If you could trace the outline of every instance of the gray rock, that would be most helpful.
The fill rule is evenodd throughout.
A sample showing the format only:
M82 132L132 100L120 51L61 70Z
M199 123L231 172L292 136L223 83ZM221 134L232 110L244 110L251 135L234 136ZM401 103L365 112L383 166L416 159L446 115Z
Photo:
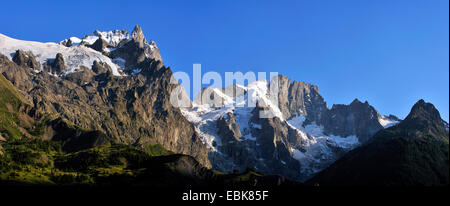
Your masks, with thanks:
M281 75L272 79L270 86L271 88L278 80L278 87L279 93L278 98L279 106L283 115L284 119L289 119L294 116L302 114L306 116L308 120L304 123L309 123L315 121L317 122L320 121L322 113L326 111L327 109L326 103L320 94L319 95L318 87L304 82L299 81L295 81L291 83L291 80L285 76Z
M72 40L70 39L71 38L67 39L59 43L67 47L71 47L73 44Z
M40 63L36 61L35 56L30 52L25 52L21 50L17 50L12 59L16 64L20 66L29 67L35 70L40 70Z
M225 143L230 142L240 141L240 139L242 136L239 126L236 122L234 115L235 114L229 113L228 114L227 118L225 117L220 117L217 121L217 125L219 132L219 133L222 137L222 139Z
M64 72L66 68L66 67L63 55L61 53L57 53L56 57L52 64L52 73L58 75Z
M138 25L136 25L133 30L132 33L132 38L138 45L138 47L143 48L147 43L147 41L143 33L142 28Z
M96 60L93 62L92 71L95 72L97 74L105 73L109 71L111 71L110 66L108 69L107 64L101 63Z
M373 107L369 105L367 101L364 103L360 102L357 98L349 105L333 105L331 110L326 111L322 119L321 123L324 127L325 133L337 135L344 137L352 135L356 135L362 143L366 142L369 138L373 136L375 133L383 128L378 121L379 114Z
M94 70L83 66L80 66L80 69L75 72L67 74L68 75L64 76L65 79L75 83L78 85L82 86L89 83L93 82L95 73L92 71Z

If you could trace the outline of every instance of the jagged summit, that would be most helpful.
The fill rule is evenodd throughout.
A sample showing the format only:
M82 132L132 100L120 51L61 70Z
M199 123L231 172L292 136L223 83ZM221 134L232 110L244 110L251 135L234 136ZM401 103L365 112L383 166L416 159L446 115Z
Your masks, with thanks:
M140 26L136 25L131 35L125 30L101 31L97 30L92 33L81 38L75 37L71 37L62 41L57 44L17 40L0 34L0 53L8 57L12 60L16 56L15 62L32 68L34 72L47 72L55 76L63 77L75 72L84 71L84 68L91 68L96 60L100 62L110 69L111 73L116 76L136 75L142 71L152 68L161 68L163 65L159 50L154 41L147 41ZM53 60L64 63L54 68Z
M199 140L192 124L183 117L178 108L173 107L170 101L170 95L178 85L172 83L172 71L164 66L158 58L159 52L155 44L145 44L142 48L139 44L137 34L134 39L125 31L116 30L111 32L97 32L82 39L70 38L72 45L65 45L53 43L44 43L18 40L0 34L0 72L34 108L54 117L61 117L71 124L77 125L90 131L99 131L115 142L137 145L143 148L149 145L158 144L171 151L191 155L204 165L209 166L206 147ZM51 133L47 140L58 134ZM90 45L87 40L92 40Z
M356 98L350 103L353 104L362 104L362 102L357 98Z
M142 28L138 25L136 25L133 30L131 35L133 39L134 40L138 43L140 47L144 47L145 44L147 44L147 41L143 33Z
M440 121L441 119L441 117L439 111L435 108L433 104L426 102L422 99L418 100L420 101L417 101L411 109L411 110L409 114L405 119L406 120L408 120L419 117L426 118L427 120Z
M433 104L426 102L422 99L421 99L413 105L410 112L406 118L401 122L399 126L402 126L411 130L413 128L414 130L424 134L429 134L433 136L440 136L436 134L443 134L447 133L447 136L449 130L448 123L441 118L439 111L435 108Z

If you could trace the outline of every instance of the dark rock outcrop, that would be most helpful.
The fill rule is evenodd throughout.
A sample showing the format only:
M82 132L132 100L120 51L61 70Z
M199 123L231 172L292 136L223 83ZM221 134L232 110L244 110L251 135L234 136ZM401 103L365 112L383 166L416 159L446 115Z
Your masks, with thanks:
M93 63L92 70L94 72L97 74L100 74L110 72L112 71L110 67L108 66L110 65L105 64L95 60Z
M403 121L401 119L396 116L392 114L388 114L390 115L386 116L387 118L395 121Z
M102 52L103 52L105 48L109 46L108 42L106 42L103 38L99 38L91 45L89 45L89 47L97 51Z
M35 70L40 70L40 63L36 61L35 57L34 56L31 52L25 52L21 50L17 50L12 59L16 64L20 66L29 67Z
M57 54L53 62L52 63L52 68L51 73L58 75L64 72L66 68L66 67L63 55L61 53L57 53Z
M359 138L360 142L365 142L377 132L383 128L380 124L378 120L379 114L373 107L369 105L367 101L364 103L360 102L357 98L349 105L333 105L332 110L326 110L320 123L324 126L325 133L331 134L338 135L342 137L346 137L351 135L355 135Z
M218 133L221 138L221 144L219 147L220 151L227 155L237 167L233 169L242 170L255 164L255 160L251 157L249 149L245 147L245 146L241 141L242 135L239 126L236 122L234 115L232 113L228 113L227 117L220 117L217 122Z
M87 131L65 122L62 118L58 118L48 123L48 127L47 127L43 136L44 139L61 142L62 144L62 149L66 152L74 152L86 149L101 146L112 141L103 133L99 131Z
M217 122L217 125L219 133L222 137L223 142L230 142L239 141L242 136L239 126L236 122L234 115L232 113L228 113L228 117L220 117Z
M67 47L71 47L73 44L72 40L70 39L71 38L67 39L59 43Z

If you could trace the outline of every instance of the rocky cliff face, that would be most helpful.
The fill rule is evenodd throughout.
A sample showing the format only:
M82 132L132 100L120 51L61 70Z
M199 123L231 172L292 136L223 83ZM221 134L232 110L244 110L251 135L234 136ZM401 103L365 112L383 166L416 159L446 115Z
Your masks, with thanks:
M87 130L99 131L114 141L141 146L143 148L151 144L160 144L165 148L177 153L192 155L201 163L206 166L210 166L207 153L207 149L198 136L193 125L184 118L179 109L173 107L170 103L170 93L179 85L171 83L172 78L172 71L163 65L155 44L146 40L141 29L137 26L130 37L126 32L105 33L99 32L86 36L82 41L68 44L68 39L64 45L52 45L47 48L57 50L57 55L52 57L53 52L39 48L41 43L34 43L20 42L14 46L8 43L13 40L5 37L0 40L0 48L11 49L19 45L25 50L17 50L13 56L7 52L0 56L0 71L17 89L33 107L47 114L58 117ZM84 63L86 59L74 61L74 59L83 56L87 58L93 55L104 55L88 64ZM41 62L33 57L47 55L51 57ZM46 69L39 69L39 63L45 65ZM73 70L75 61L80 64ZM103 50L101 54L94 50ZM35 54L31 51L43 51Z
M349 105L334 105L330 110L326 110L320 123L324 126L324 132L328 134L333 134L341 136L346 136L355 135L358 137L359 141L363 143L370 139L371 136L383 128L379 121L380 116L376 110L371 106L367 102L363 103L356 99Z
M278 94L278 104L281 111L285 119L289 119L295 116L302 115L307 116L307 123L313 122L317 122L321 120L322 113L326 111L327 109L326 103L320 94L317 86L309 84L299 81L292 81L287 77L282 75L278 76L271 80L271 85L272 83L275 87L278 83L279 96Z

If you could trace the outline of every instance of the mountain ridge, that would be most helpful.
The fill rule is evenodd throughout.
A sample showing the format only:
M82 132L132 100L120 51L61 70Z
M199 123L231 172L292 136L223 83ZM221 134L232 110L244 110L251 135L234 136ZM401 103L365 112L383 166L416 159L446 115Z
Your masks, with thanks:
M401 120L394 116L383 116L366 101L362 102L356 99L348 105L336 104L329 109L317 86L301 81L292 80L282 74L269 80L252 82L246 86L235 84L226 88L204 87L199 96L189 103L189 108L178 108L171 105L170 94L181 84L173 84L172 70L164 65L155 42L146 40L141 28L137 24L130 35L126 30L105 32L96 31L80 39L72 37L62 41L58 44L21 41L0 35L0 72L32 107L44 114L51 114L55 116L47 123L54 122L54 128L76 126L69 138L63 138L55 133L43 133L42 138L63 140L63 149L71 152L100 146L112 142L136 146L142 149L159 144L165 149L173 152L193 156L202 166L223 172L244 171L251 168L268 175L280 175L296 181L305 181L323 170L350 151L371 142L373 135L409 120ZM273 88L279 91L276 102L269 95ZM247 103L251 99L256 100L254 107L249 107ZM271 118L262 118L265 113ZM443 132L438 128L435 132Z

